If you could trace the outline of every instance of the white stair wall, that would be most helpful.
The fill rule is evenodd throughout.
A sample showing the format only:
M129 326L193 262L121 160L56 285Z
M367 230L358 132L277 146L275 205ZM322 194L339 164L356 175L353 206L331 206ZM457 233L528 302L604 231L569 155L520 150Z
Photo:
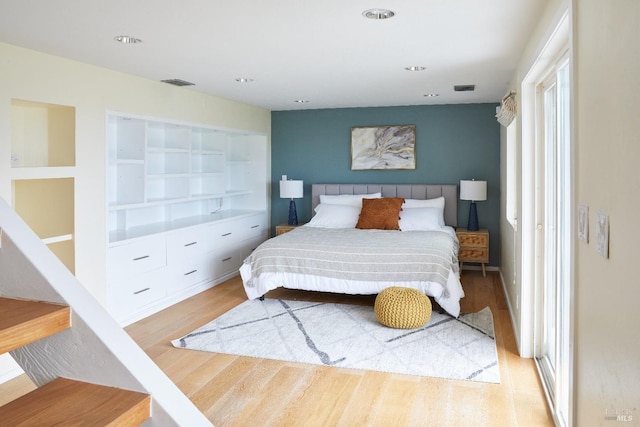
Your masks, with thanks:
M107 312L75 278L7 204L0 198L0 296L66 304L72 308L72 328L11 352L14 359L38 386L48 382L56 377L67 377L87 382L148 393L152 398L152 418L144 425L159 426L211 426L210 422L126 333Z

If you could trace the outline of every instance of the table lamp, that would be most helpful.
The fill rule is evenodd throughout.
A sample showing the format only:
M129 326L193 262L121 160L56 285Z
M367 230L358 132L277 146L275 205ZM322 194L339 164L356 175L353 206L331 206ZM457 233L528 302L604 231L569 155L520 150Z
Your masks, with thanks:
M303 197L303 180L287 180L284 174L280 183L280 198L289 198L290 200L288 220L288 225L298 225L297 213L294 199Z
M469 210L468 227L466 228L470 231L478 231L479 229L477 211L475 201L483 201L487 199L487 185L486 181L464 180L460 180L460 200L470 200L471 202Z

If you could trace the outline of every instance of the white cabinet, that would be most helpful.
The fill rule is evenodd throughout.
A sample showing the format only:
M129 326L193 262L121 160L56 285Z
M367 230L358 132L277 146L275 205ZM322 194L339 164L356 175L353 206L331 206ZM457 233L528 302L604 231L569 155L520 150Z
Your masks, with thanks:
M140 309L166 296L166 286L163 278L166 273L166 264L167 257L165 236L160 234L144 237L130 241L125 241L111 247L107 250L108 280L108 298L109 310L115 318L125 318Z
M120 322L134 321L235 275L243 260L258 244L267 238L267 135L171 122L113 113L107 116L108 175L108 279L109 309Z
M231 221L217 224L211 227L213 238L217 243L212 255L212 269L215 275L225 275L238 270L244 260L257 245L266 239L267 232L266 215L256 215Z
M237 273L243 261L258 244L266 240L268 231L266 213L258 213L235 217L218 217L215 221L119 242L108 247L108 266L109 310L116 319L126 323L134 321L229 278Z
M167 257L170 270L171 279L169 285L170 289L177 292L201 282L214 280L214 276L209 267L211 255L210 254L215 247L215 243L207 233L209 227L206 225L195 226L176 230L167 233Z

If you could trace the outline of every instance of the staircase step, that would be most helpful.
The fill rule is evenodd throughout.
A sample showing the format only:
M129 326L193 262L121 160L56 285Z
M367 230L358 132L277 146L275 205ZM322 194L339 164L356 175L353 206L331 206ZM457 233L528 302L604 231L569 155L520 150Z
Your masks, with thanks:
M0 424L10 426L51 426L55 425L76 426L138 426L150 417L150 396L142 393L81 382L63 378L58 378L37 389L5 405L0 408Z
M15 299L0 297L0 355L43 338L57 333L70 327L70 307L48 303Z

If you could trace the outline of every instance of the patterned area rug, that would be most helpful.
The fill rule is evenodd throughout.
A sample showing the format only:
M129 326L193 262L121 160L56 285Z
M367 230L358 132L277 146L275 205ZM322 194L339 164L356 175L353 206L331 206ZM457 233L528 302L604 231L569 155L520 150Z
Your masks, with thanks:
M223 315L189 334L171 342L175 347L212 352L304 363L405 374L496 383L500 382L492 314L488 307L477 313L463 314L457 319L446 314L432 313L431 319L424 327L410 330L388 328L378 322L371 306L266 299L246 301Z

